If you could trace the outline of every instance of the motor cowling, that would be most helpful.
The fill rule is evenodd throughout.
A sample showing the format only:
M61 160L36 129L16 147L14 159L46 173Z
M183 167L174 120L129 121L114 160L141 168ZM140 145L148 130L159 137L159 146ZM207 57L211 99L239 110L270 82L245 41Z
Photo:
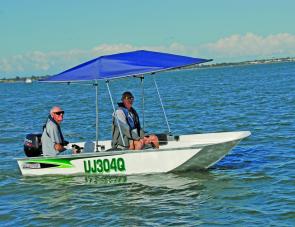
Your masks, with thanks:
M24 151L26 155L26 156L30 157L34 157L42 155L42 147L41 138L42 134L40 134L34 133L36 134L30 133L32 134L27 134L24 141Z

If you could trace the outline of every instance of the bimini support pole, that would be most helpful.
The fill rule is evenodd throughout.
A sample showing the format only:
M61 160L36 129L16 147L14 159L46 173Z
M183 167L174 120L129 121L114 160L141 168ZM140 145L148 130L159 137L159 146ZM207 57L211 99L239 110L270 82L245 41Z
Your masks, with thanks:
M96 80L94 84L94 85L96 89L96 138L95 151L98 152L98 81Z
M115 108L113 100L110 89L109 85L109 81L107 79L106 84L109 94L111 102L113 108L114 116L116 120L116 122L118 126L121 139L123 143L124 147L126 147L125 140L124 142L123 135L119 121Z
M144 132L145 126L144 128L145 124L145 114L143 113L145 113L144 109L145 111L145 106L144 91L144 76L142 76L140 77L141 81L142 95L142 124L143 122L142 128Z
M168 129L169 134L171 134L171 132L168 120L166 114L163 104L159 91L155 78L154 74L153 77L154 82L158 95L160 102L163 112L166 122Z

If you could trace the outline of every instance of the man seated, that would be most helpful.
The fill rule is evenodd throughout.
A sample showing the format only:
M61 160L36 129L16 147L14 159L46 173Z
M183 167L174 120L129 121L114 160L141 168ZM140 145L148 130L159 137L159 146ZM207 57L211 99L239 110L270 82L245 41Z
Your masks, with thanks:
M114 114L113 118L112 137L112 148L127 148L131 150L142 150L145 146L150 144L153 147L159 149L159 143L157 135L144 135L144 132L141 127L138 115L136 111L132 106L134 101L134 97L131 92L127 91L122 94L122 102L118 104L118 108ZM117 123L119 122L121 131L122 133L122 137L121 137L119 128ZM123 137L124 142L123 144L122 138Z
M55 156L66 150L65 146L69 143L68 142L64 140L60 125L63 120L64 115L64 111L59 107L58 106L54 106L50 111L46 124L44 127L41 139L43 155L46 156Z

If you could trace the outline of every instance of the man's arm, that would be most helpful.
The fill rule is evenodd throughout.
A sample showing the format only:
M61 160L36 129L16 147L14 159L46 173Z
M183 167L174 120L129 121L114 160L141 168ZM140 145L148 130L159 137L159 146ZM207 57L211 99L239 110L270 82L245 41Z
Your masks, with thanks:
M50 137L52 141L54 144L54 149L58 152L64 152L62 151L66 150L62 144L62 140L60 136L60 134L56 125L52 125L54 126L51 128L49 128L53 130L49 130Z

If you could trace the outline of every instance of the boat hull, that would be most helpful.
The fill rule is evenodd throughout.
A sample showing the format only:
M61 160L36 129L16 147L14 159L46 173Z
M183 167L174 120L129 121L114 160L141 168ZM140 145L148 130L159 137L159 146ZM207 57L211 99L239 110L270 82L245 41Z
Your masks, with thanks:
M174 141L158 150L151 149L135 151L126 150L122 151L94 152L75 155L61 155L54 157L40 157L17 159L19 167L23 175L27 176L50 175L81 175L79 174L122 175L147 174L158 173L177 172L191 170L207 169L223 158L228 152L244 138L250 135L250 132L241 132L234 134L227 134L231 137L222 136L214 142L211 138L225 133L204 134L198 137L199 141L191 142L192 138L197 138L197 136L193 137L192 135L180 136L179 143ZM210 142L201 144L203 138L209 138ZM207 137L203 135L208 135Z

